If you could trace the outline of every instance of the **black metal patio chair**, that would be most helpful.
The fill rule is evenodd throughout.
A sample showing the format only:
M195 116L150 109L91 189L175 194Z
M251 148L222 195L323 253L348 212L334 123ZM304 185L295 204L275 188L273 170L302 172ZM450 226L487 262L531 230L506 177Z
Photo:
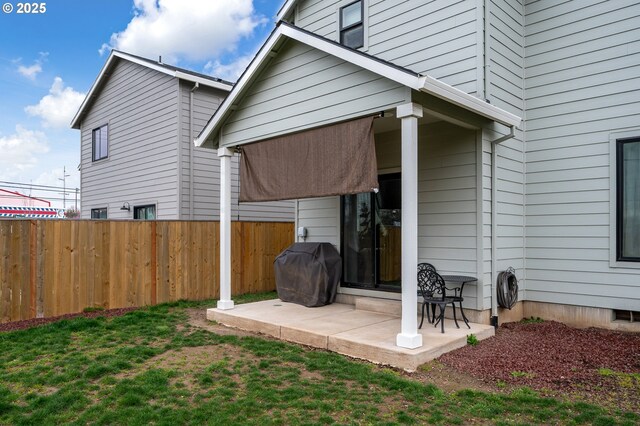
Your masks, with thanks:
M455 324L459 328L457 321L454 302L454 298L446 296L445 280L436 271L428 268L424 268L418 272L418 288L423 300L421 312L422 314L419 329L422 327L424 321L425 307L430 306L432 311L432 316L434 320L434 327L440 323L441 327L441 332L444 333L444 317L446 306L451 303L453 309L453 313ZM437 305L439 312L437 322L435 319L435 309Z

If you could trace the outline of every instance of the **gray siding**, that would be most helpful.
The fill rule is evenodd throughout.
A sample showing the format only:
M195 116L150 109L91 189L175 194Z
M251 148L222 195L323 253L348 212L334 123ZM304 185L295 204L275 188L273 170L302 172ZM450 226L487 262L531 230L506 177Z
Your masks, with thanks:
M108 207L108 216L112 219L132 218L134 205L156 204L158 219L176 218L178 214L178 178L176 157L177 153L176 141L178 136L177 80L144 67L125 61L119 60L81 124L81 182L82 218L88 218L92 208ZM92 162L92 130L105 124L109 124L109 158ZM131 203L131 212L119 210L124 202Z
M517 129L514 138L504 142L497 147L496 198L496 274L510 267L514 268L519 281L519 300L523 299L526 285L525 276L524 186L525 182L524 133L521 129ZM520 116L524 116L524 5L521 1L507 0L492 0L489 5L489 44L488 48L489 66L488 84L485 96L494 105ZM491 306L491 295L492 274L491 270L492 250L491 228L492 168L491 161L492 141L504 135L508 130L503 126L492 124L482 130L482 152L483 234L483 301L481 307L488 310Z
M252 85L250 94L243 99L222 128L221 145L226 146L244 143L292 132L381 111L393 107L410 99L410 90L405 87L356 66L292 40L288 40L269 67Z
M449 274L478 276L478 244L477 233L481 232L478 222L476 147L476 133L444 122L420 127L418 191L418 250L419 260L429 262L435 265L441 274ZM469 283L465 289L465 298L464 305L470 308L478 308L476 283Z
M419 260L433 263L441 273L476 275L478 252L476 235L478 231L476 177L476 133L444 122L420 127L419 160L419 242ZM318 242L330 242L340 249L340 197L324 198L298 201L298 211L297 226L306 226L308 231L307 241ZM376 134L376 153L378 160L378 167L381 173L398 171L400 166L400 132L394 131ZM465 307L477 308L475 284L469 284L465 293Z
M526 100L527 118L526 231L527 283L526 296L527 300L619 309L640 310L640 272L637 264L616 267L610 263L610 246L614 241L609 224L616 219L609 211L611 202L615 201L615 193L610 190L610 175L615 169L615 159L609 156L610 134L628 131L640 135L640 4L636 1L599 1L589 0L559 3L551 0L540 0L526 4Z
M323 197L325 198L307 199L302 199L297 201L297 210L296 227L307 227L307 235L306 242L328 242L332 244L340 251L340 197ZM297 237L296 231L296 241L303 241Z
M453 2L449 0L421 1L391 0L365 0L365 19L367 23L365 45L362 50L370 54L420 73L428 74L460 89L468 93L478 93L478 84L482 84L482 70L478 68L478 50L482 44L482 22L476 19L481 10L482 3L475 0L466 0ZM296 25L335 41L339 41L338 16L338 9L349 2L330 0L302 0L297 7Z
M220 161L216 150L192 147L192 142L206 124L226 95L226 92L201 85L193 94L193 117L191 133L189 128L190 100L190 93L194 83L184 81L180 82L181 133L181 146L182 150L181 161L181 203L182 219L207 220L219 220ZM238 203L239 183L239 158L236 154L232 160L232 216L233 220L252 221L292 221L294 217L294 205L292 201L287 201L263 203ZM193 173L193 217L189 214L191 193L190 186L190 173ZM189 149L193 149L193 164L191 167Z

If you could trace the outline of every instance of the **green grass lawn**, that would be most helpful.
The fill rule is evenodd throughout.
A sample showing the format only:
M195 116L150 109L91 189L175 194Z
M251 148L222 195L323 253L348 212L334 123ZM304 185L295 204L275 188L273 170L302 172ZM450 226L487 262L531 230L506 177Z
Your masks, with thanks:
M568 403L538 396L533 391L522 389L508 395L465 391L447 395L434 386L406 378L396 371L354 361L339 355L266 339L215 334L189 325L186 308L214 306L213 302L165 304L132 312L121 317L66 320L28 330L0 333L0 424L168 424L284 424L466 424L473 421L480 424L638 424L640 417L629 413L609 413L598 407L581 403ZM270 295L244 297L240 303L274 296Z

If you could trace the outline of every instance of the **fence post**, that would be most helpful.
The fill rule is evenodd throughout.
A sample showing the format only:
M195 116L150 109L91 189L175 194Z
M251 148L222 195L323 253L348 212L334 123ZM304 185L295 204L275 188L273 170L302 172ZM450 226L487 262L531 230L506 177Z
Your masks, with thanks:
M154 220L151 227L151 266L151 304L156 306L157 302L157 239L157 222Z
M36 306L37 270L37 252L38 248L37 243L37 221L31 219L29 230L29 257L30 279L30 298L29 302L30 310L30 317L35 319L37 312Z

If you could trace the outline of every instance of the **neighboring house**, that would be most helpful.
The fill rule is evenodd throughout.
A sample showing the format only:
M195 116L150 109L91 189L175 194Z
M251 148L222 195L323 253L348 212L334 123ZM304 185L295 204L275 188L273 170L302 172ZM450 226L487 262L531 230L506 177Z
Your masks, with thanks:
M358 118L385 113L373 123L379 192L350 195L350 186L337 192L315 191L311 181L296 204L296 226L306 228L306 241L329 241L341 250L344 270L340 291L343 298L362 295L402 300L402 326L397 345L412 348L421 345L415 319L417 262L432 262L442 274L476 275L478 282L465 288L465 308L476 321L489 322L491 317L502 322L532 315L579 324L638 329L639 323L627 324L630 317L640 318L640 23L639 1L537 1L477 0L424 2L397 0L287 0L279 13L280 22L196 141L197 146L216 148L225 165L240 147L245 161L262 144L264 153L315 141L323 146L333 134L346 141L345 150L324 151L318 146L316 160L334 166L317 183L341 171L340 164L349 152L344 122L355 124ZM519 303L513 311L497 309L495 283L498 272L514 266L519 283ZM228 280L222 274L220 309L232 308ZM228 249L223 242L221 262L228 263ZM278 159L270 158L253 162L272 166ZM265 200L288 196L275 192Z
M219 216L218 197L219 186L218 177L219 159L209 150L195 148L192 142L232 87L231 83L212 77L118 51L112 51L110 55L72 122L71 127L81 131L81 218L136 219L217 220ZM293 221L293 206L290 201L266 204L246 203L237 205L237 162L232 173L233 203L233 219L249 221Z
M55 218L62 217L62 209L51 208L51 204L49 201L8 190L0 189L0 218L14 218L18 217L39 218Z

